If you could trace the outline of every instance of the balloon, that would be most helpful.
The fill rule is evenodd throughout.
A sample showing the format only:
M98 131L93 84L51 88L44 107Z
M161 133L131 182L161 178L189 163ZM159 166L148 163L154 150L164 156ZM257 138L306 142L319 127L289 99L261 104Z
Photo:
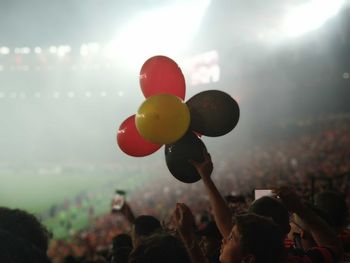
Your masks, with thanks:
M202 162L204 160L203 155L203 150L207 151L204 144L193 132L189 131L179 140L172 144L165 145L165 153L166 163L169 170L174 177L180 181L186 183L192 183L196 182L201 179L201 178L196 169L193 165L189 163L189 160L193 160L198 162Z
M143 93L146 98L156 94L162 93L166 93L174 95L179 97L184 100L185 96L185 80L181 70L178 66L175 61L165 56L155 56L148 59L143 65L140 71L140 85Z
M178 97L168 94L159 94L147 98L140 107L136 115L136 127L140 134L147 140L157 144L164 144L173 143L184 135L188 128L190 123L190 118L189 111L186 104Z
M190 111L191 119L190 128L194 131L203 135L208 136L215 137L224 135L234 129L239 120L240 112L238 104L231 96L224 92L216 90L209 90L197 94L187 101L187 105Z
M198 138L201 138L202 136L203 135L197 132L193 131Z
M131 156L137 157L141 157L149 155L153 153L159 149L162 145L152 143L144 139L138 132L135 125L135 114L129 117L121 124L117 133L117 142L121 150L125 153Z

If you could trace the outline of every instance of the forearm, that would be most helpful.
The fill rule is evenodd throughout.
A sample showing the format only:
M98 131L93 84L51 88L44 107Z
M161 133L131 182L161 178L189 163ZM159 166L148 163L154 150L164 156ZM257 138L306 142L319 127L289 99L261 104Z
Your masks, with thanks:
M211 178L209 177L205 178L204 176L203 180L205 187L206 188L209 195L209 198L210 202L214 215L215 221L222 236L226 237L230 234L233 224L232 218L232 214L227 204L219 192Z
M125 204L120 211L128 221L129 223L133 224L133 223L135 219L134 213L133 212L131 208L128 204Z
M335 254L340 257L342 253L342 247L341 242L334 231L333 231L329 225L325 222L310 209L303 205L295 212L300 218L310 232L317 245L331 248Z
M131 223L132 225L133 221L134 223L135 217L132 211L130 211L130 213L126 215L126 217L130 224Z

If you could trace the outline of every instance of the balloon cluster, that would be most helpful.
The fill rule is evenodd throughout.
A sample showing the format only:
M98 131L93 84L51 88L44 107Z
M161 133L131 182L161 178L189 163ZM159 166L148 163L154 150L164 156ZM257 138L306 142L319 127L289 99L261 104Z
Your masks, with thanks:
M136 114L129 117L120 125L117 135L117 142L121 150L130 156L139 157L150 155L165 145L165 157L167 166L172 175L179 180L186 183L192 183L198 181L200 177L196 170L187 160L193 160L199 162L203 160L203 150L206 150L206 146L199 137L204 136L216 137L224 135L234 129L239 119L239 107L236 101L227 93L217 90L210 90L198 93L185 103L185 80L181 70L173 60L165 56L154 56L147 60L143 65L140 72L140 83L141 89L146 99L141 105Z

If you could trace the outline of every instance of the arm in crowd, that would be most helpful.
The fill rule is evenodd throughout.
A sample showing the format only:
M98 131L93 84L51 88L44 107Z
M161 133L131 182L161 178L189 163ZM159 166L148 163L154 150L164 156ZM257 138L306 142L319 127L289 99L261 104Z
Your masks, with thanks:
M189 255L192 263L210 263L207 259L203 254L200 248L195 236L194 229L195 224L193 215L189 208L183 203L178 203L174 212L174 219L176 228L179 234L181 239L184 244Z
M330 249L335 255L334 256L339 259L343 252L341 242L334 231L331 228L331 227L318 216L309 208L301 202L300 198L298 197L294 191L287 187L283 187L279 189L278 188L277 193L287 207L289 211L295 213L303 222L310 232L317 245L321 247L326 247Z
M127 202L126 201L120 211L128 221L128 222L132 224L134 222L135 218L134 214L131 208Z
M210 203L214 214L215 221L221 234L224 238L230 235L233 224L232 218L232 214L226 202L219 192L216 186L210 177L213 170L213 164L209 153L204 152L204 161L200 163L195 162L191 160L190 163L194 165L202 179L209 196Z

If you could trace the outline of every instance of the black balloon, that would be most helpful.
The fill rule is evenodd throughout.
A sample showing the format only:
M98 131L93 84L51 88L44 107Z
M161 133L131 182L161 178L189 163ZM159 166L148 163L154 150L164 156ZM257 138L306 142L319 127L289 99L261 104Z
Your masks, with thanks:
M190 111L191 120L190 129L206 136L215 137L224 135L230 132L237 124L239 119L240 113L239 107L236 101L227 93L217 90L208 90L197 94L187 101L187 105Z
M192 183L196 182L201 179L201 178L196 169L193 165L189 163L189 159L198 162L202 162L204 159L203 155L204 149L206 152L206 147L202 140L197 137L193 132L189 131L182 138L176 142L172 144L165 145L165 153L166 163L169 170L174 177L180 181L186 183Z

